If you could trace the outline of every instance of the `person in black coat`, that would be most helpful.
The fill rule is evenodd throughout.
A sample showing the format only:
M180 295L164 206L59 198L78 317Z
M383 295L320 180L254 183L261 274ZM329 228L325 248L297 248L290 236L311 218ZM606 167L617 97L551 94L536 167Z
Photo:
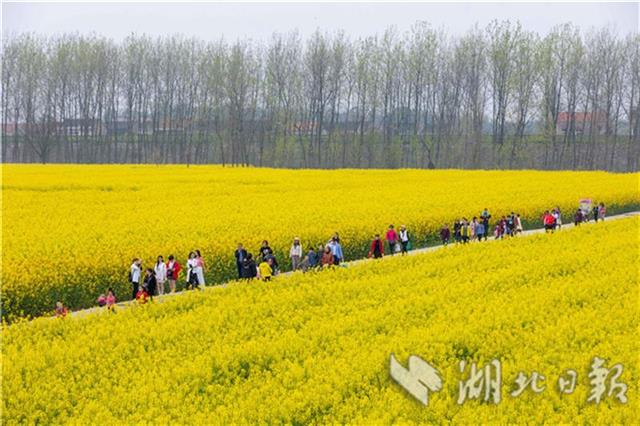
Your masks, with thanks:
M244 249L242 244L238 244L238 246L234 253L238 274L238 278L243 278L243 272L242 274L243 264L244 262L247 257L247 251Z
M153 300L153 296L157 294L157 282L154 270L150 268L147 268L143 285L151 300Z
M263 260L266 260L267 256L274 253L273 252L273 251L266 240L264 240L261 246L259 251Z
M241 278L249 280L255 278L257 275L257 267L255 262L251 253L248 253L243 261L241 269Z
M279 268L278 267L278 263L273 251L269 245L267 240L264 240L260 249L260 253L263 261L268 262L269 259L272 259L273 264L272 267L274 272L274 276L276 274Z

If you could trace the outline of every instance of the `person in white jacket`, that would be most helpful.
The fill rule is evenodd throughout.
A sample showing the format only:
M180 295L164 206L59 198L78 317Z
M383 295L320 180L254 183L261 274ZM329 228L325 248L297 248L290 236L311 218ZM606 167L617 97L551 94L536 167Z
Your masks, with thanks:
M203 291L206 285L204 275L204 267L205 269L204 260L199 250L195 250L196 255L194 272L196 273L198 280L198 287Z
M186 285L187 289L195 289L198 285L198 279L196 271L196 255L193 251L188 254L188 259L186 265L187 269L186 278Z
M158 256L156 264L154 266L154 270L156 278L158 295L164 295L164 284L166 280L167 276L167 270L165 262L164 264L163 256Z
M293 243L291 247L289 256L290 256L292 264L292 270L294 271L299 268L302 256L302 248L299 237L295 237Z

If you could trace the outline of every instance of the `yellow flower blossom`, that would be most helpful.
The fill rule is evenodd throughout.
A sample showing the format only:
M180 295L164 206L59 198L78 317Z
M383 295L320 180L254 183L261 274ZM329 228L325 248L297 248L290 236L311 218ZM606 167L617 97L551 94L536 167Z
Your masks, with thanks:
M303 245L325 243L334 232L339 232L347 260L366 256L372 234L385 231L389 224L406 225L415 239L414 246L423 246L434 241L442 222L450 223L457 217L477 215L487 206L494 217L516 211L528 222L539 226L540 215L546 209L560 206L568 222L581 197L606 202L609 212L637 209L640 204L637 174L617 174L597 172L365 170L287 170L198 166L3 165L3 215L2 310L4 317L41 314L51 310L58 299L73 309L95 305L96 297L112 286L121 300L130 294L127 272L133 257L142 257L145 266L151 266L159 255L174 254L183 266L188 252L196 248L202 251L205 261L207 283L218 283L236 276L233 252L239 241L255 256L263 238L269 241L283 267L289 269L288 253L293 237L300 236Z
M388 258L317 273L298 273L266 283L257 281L232 284L206 292L194 292L164 302L62 320L43 318L2 328L2 424L131 424L135 423L184 424L299 424L548 423L635 424L639 410L638 329L639 324L637 259L640 217L588 225L555 233L447 248L414 256ZM496 405L473 400L457 406L460 359L482 365L495 358L502 362L502 401ZM444 388L430 395L428 407L417 402L389 378L389 357L392 352L402 364L414 353L440 370ZM586 403L590 390L588 368L594 356L625 366L619 380L628 386L626 405L608 396L600 404ZM538 372L546 377L546 390L539 394L527 391L515 399L509 395L519 371ZM555 380L569 368L579 372L575 393L560 394Z

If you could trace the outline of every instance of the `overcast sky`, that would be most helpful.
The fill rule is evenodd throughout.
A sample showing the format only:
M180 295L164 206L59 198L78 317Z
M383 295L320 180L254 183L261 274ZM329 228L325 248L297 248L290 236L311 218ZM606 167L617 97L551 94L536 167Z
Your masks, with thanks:
M352 38L382 33L387 26L394 25L402 32L409 29L416 20L428 21L436 28L443 28L451 34L459 34L466 31L476 22L483 26L493 19L520 20L524 27L545 34L554 25L569 21L584 29L607 26L612 28L620 35L638 31L640 19L638 2L618 3L398 3L161 3L54 3L4 2L2 6L3 33L28 31L44 34L53 34L65 32L96 33L120 40L132 32L156 35L179 33L196 36L207 41L223 37L228 40L247 37L257 40L269 38L273 32L285 32L296 29L305 38L317 28L328 31L343 30Z

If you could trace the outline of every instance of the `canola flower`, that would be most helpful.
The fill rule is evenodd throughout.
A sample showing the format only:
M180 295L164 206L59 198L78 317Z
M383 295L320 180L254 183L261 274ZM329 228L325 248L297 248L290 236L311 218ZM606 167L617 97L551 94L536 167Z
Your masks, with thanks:
M639 410L638 330L640 315L637 305L638 283L637 264L640 218L636 217L523 238L453 247L414 256L389 258L318 273L298 273L266 283L256 281L233 284L204 293L191 293L174 300L78 318L39 319L3 327L3 424L171 424L328 424L519 423L634 424ZM443 389L430 395L429 406L421 405L390 379L388 365L391 352L404 364L410 355L418 355L439 369L443 379ZM458 406L458 381L468 378L457 369L460 360L481 365L498 358L502 365L502 400L498 405L472 400ZM590 391L588 368L596 356L625 367L618 381L628 385L626 405L607 395L598 405L587 401ZM545 376L545 392L537 394L528 390L516 398L508 395L519 372L536 371ZM556 379L569 368L578 371L575 392L564 396L557 391Z
M303 247L326 241L335 231L339 232L347 261L366 256L372 234L385 231L389 224L406 224L414 238L415 248L434 241L443 222L450 223L457 217L477 215L487 206L495 217L514 211L521 213L524 223L539 225L540 214L546 209L560 205L567 222L582 197L607 203L609 214L639 208L638 174L617 174L596 172L365 170L288 170L195 166L3 165L3 215L2 312L4 319L51 312L58 299L71 309L93 306L98 295L113 287L122 300L129 295L127 272L133 257L142 257L145 267L153 264L157 256L174 254L184 266L187 253L198 247L205 258L207 283L220 283L236 276L233 251L239 241L256 256L261 240L267 239L284 269L289 269L288 252L293 236L301 236Z

